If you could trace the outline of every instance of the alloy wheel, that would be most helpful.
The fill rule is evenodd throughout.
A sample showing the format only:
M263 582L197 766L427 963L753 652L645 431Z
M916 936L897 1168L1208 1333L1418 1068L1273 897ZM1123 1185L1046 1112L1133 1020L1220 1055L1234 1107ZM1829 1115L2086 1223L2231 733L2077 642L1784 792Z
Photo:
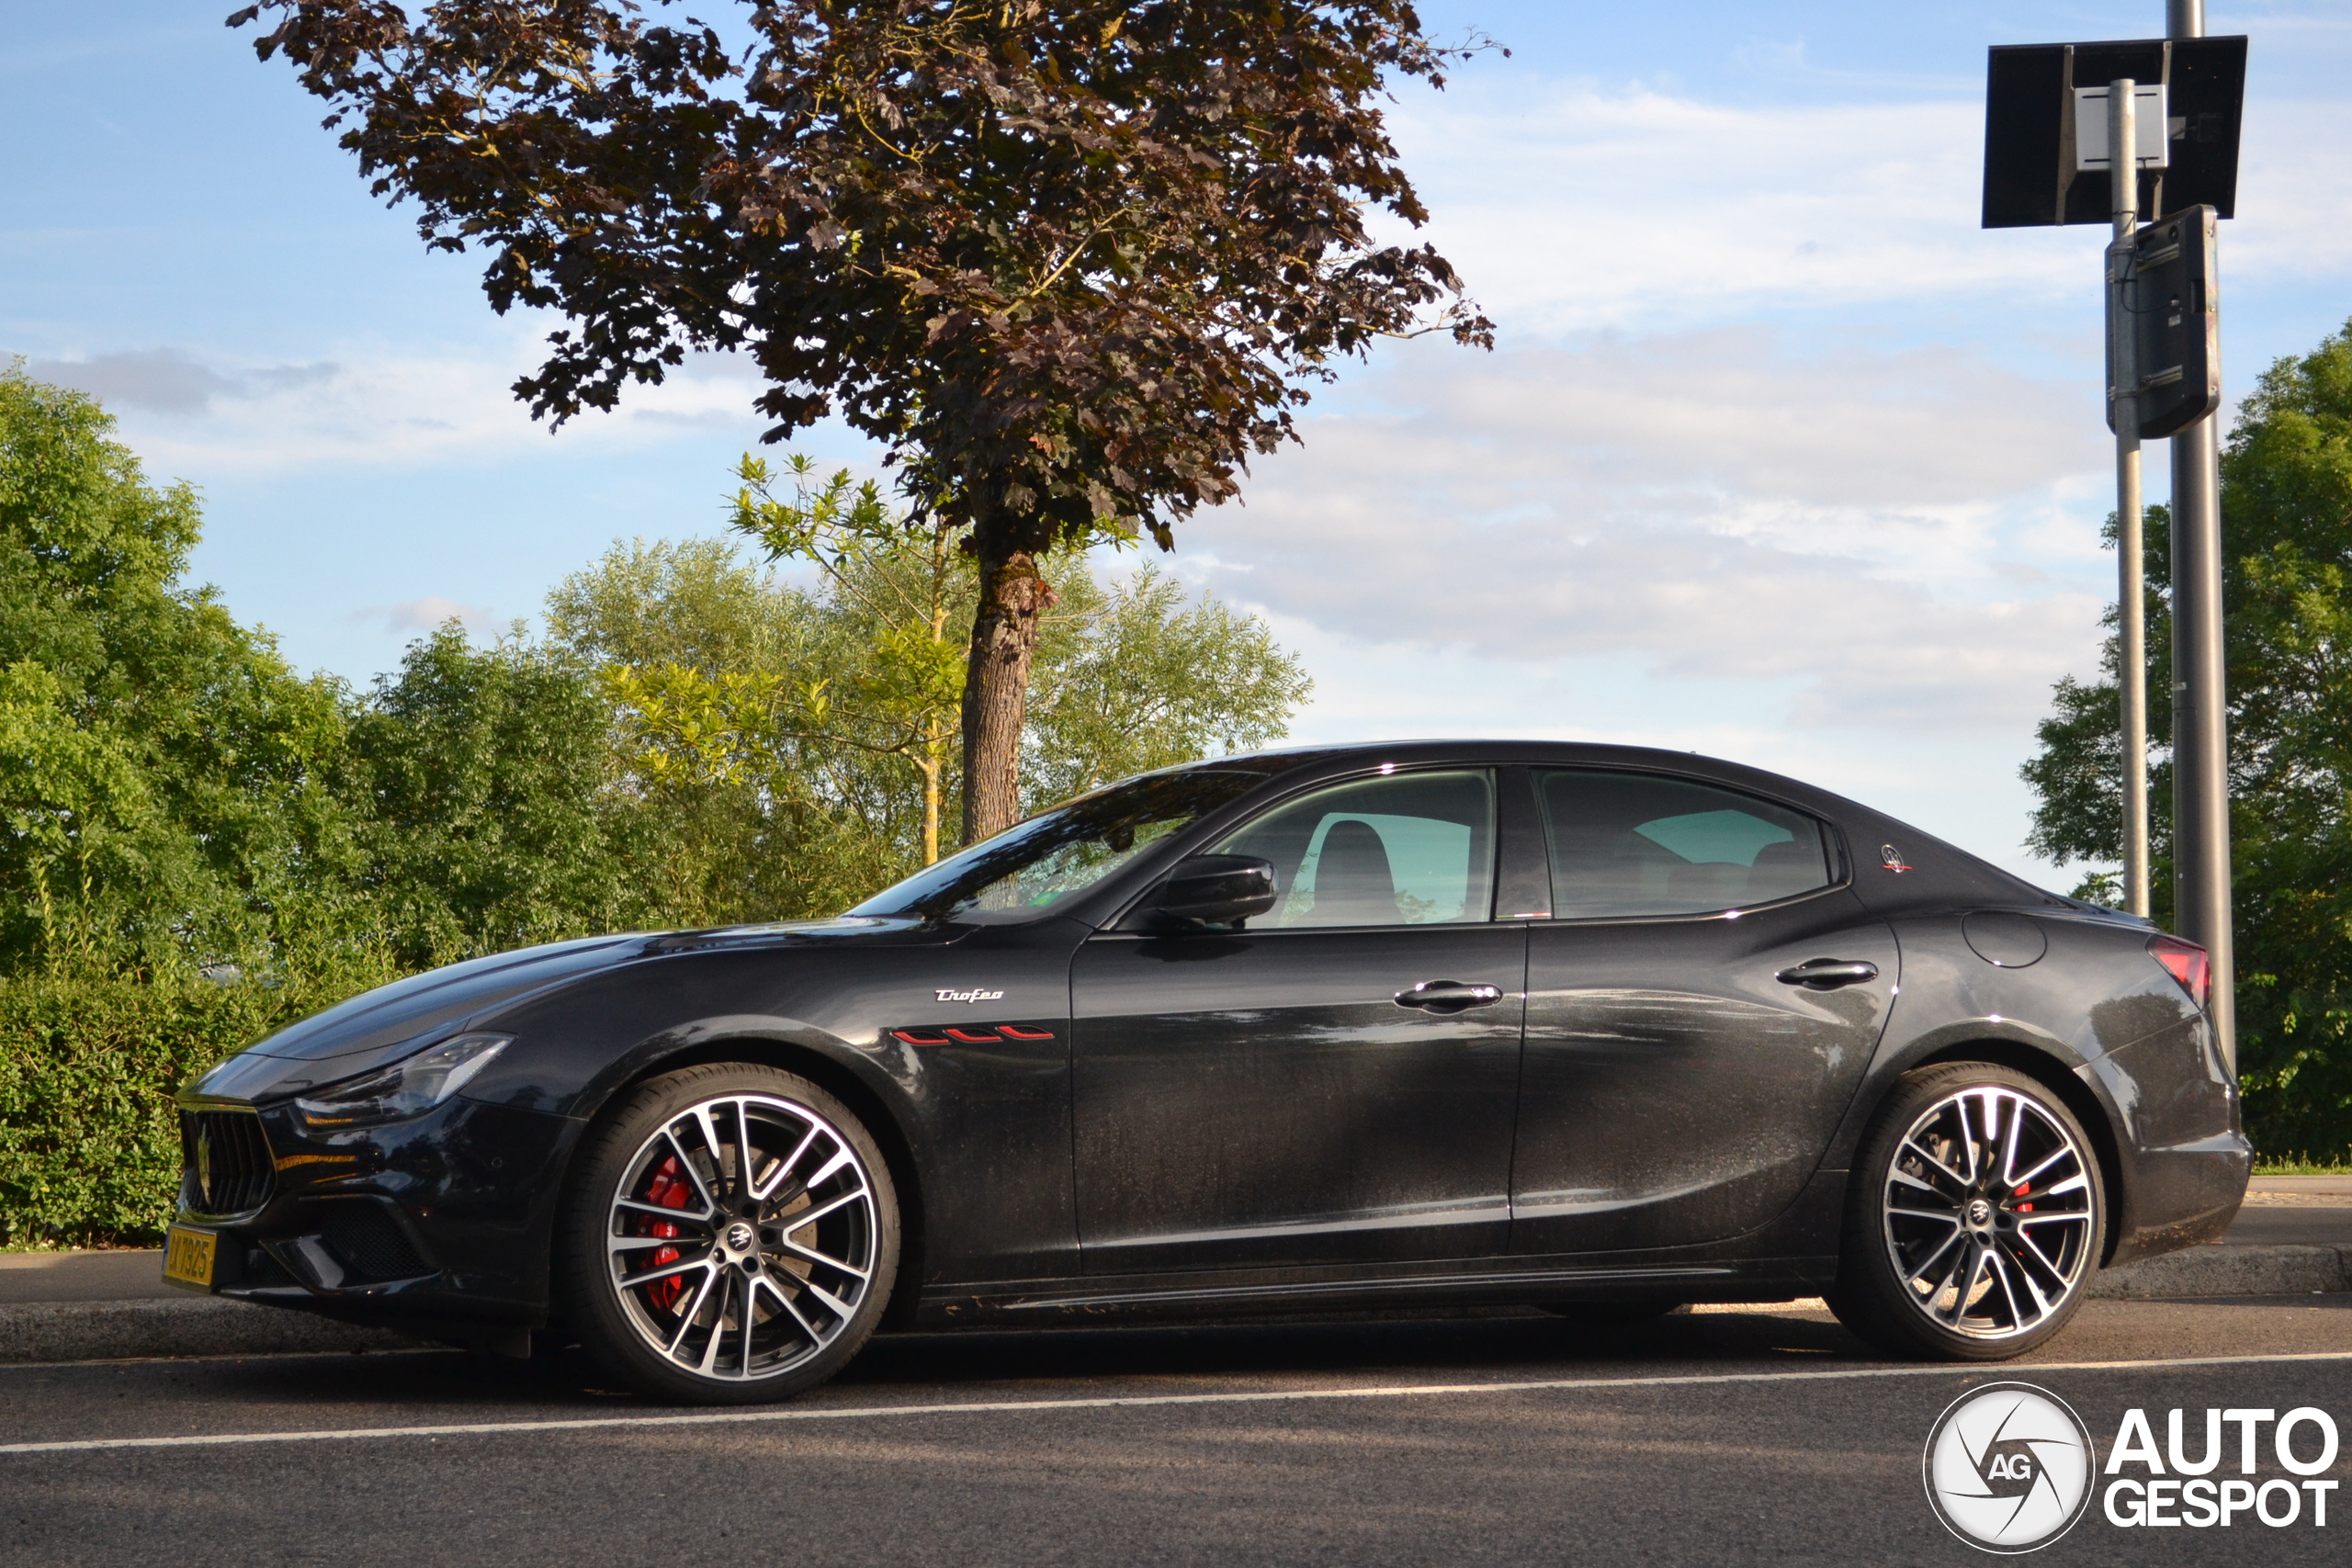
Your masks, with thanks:
M2005 1087L1969 1087L1936 1101L1912 1122L1888 1164L1881 1207L1884 1243L1897 1280L1913 1308L1943 1330L1977 1339L1996 1340L2030 1334L2063 1308L2086 1275L2098 1230L2088 1156L2074 1134L2031 1097Z
M850 1140L819 1111L783 1097L739 1092L699 1101L669 1117L632 1155L611 1201L605 1240L607 1277L635 1330L647 1346L673 1366L703 1378L740 1382L778 1377L815 1358L845 1331L873 1286L880 1231L871 1176Z

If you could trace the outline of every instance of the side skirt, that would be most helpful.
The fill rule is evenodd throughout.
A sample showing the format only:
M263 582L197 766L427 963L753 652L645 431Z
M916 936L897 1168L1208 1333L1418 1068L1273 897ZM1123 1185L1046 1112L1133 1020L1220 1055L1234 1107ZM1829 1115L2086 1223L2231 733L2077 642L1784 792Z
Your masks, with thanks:
M1530 1306L1575 1302L1668 1301L1679 1303L1782 1302L1817 1293L1836 1276L1835 1257L1806 1257L1707 1264L1526 1269L1375 1278L1243 1280L1227 1274L1213 1281L1183 1282L1181 1277L1114 1280L1044 1280L925 1288L918 1317L925 1328L980 1324L1045 1327L1078 1322L1173 1320L1354 1311L1405 1311L1433 1307Z

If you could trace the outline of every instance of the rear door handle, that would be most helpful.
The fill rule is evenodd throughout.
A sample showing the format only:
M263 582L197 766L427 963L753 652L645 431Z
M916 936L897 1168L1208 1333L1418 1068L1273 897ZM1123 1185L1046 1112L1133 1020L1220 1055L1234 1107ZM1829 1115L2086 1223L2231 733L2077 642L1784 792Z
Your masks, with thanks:
M1466 984L1446 980L1430 980L1396 994L1394 998L1397 1005L1440 1013L1452 1013L1498 1002L1504 994L1500 987L1485 984Z
M1863 961L1841 961L1830 959L1815 959L1778 972L1775 977L1783 984L1801 986L1812 990L1824 991L1876 979L1880 972L1876 964Z

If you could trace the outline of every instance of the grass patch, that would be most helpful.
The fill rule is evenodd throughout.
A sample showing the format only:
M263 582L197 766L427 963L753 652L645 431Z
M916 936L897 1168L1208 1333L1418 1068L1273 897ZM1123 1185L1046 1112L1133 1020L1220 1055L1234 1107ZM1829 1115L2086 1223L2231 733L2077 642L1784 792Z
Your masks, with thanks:
M2253 1168L2253 1176L2352 1175L2352 1149L2328 1155L2313 1155L2299 1152L2278 1155L2257 1155Z

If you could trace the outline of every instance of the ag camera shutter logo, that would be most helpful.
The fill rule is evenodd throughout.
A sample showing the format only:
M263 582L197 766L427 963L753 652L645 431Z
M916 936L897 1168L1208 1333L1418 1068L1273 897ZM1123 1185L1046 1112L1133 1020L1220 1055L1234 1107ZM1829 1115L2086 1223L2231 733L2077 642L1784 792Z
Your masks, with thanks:
M2097 1461L2088 1429L2072 1409L2055 1395L2035 1385L2001 1382L1972 1391L1947 1407L1930 1432L1923 1457L1923 1478L1930 1504L1939 1520L1959 1539L1989 1553L2016 1554L2039 1550L2064 1536L2082 1517L2091 1501Z

